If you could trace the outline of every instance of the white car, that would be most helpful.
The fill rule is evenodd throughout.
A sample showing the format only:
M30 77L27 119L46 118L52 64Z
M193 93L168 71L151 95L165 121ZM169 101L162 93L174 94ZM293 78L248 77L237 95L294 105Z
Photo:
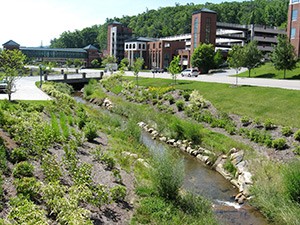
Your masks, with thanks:
M188 68L190 69L186 69L181 72L181 76L183 77L185 76L190 77L195 76L196 78L199 74L199 73L198 69L192 68Z
M5 80L0 80L0 92L6 92L7 88L7 81Z

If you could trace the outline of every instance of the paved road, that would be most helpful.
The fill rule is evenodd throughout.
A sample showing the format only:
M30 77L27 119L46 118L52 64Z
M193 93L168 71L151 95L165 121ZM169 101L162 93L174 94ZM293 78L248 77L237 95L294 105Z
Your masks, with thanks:
M39 81L39 77L23 77L18 79L16 83L16 92L12 94L12 100L50 100L51 98L37 87L34 82ZM266 87L272 87L288 89L296 90L300 90L300 80L277 80L273 79L251 78L238 78L238 84L241 85L259 86ZM236 84L236 77L229 76L235 74L235 70L228 69L230 70L218 71L208 75L201 75L197 77L181 77L179 74L177 77L178 80L189 80L206 82L221 83L232 84L232 85ZM162 78L171 79L171 75L167 72L163 73L157 73L153 75L151 72L140 72L138 76L144 77L148 77L152 78L154 76L157 78ZM90 75L92 76L99 75L101 71L97 70L88 69L84 69L79 72L86 72L88 77ZM0 93L0 99L8 99L7 94ZM126 72L126 75L133 76L133 72ZM245 72L245 69L241 70ZM107 72L106 75L110 75Z

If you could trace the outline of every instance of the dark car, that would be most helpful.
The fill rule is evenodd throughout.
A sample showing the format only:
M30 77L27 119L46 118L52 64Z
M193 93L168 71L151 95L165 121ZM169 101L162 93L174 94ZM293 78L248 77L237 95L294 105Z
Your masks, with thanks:
M152 68L151 72L154 73L163 73L164 71L164 69L158 68Z
M0 92L6 92L7 88L7 81L5 80L0 80Z

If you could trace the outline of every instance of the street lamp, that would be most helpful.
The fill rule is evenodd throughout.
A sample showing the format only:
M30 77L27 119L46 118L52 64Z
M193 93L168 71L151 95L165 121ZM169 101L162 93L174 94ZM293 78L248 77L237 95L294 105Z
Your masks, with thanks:
M44 66L41 64L39 65L40 73L40 83L39 87L41 88L42 86L42 82L43 70Z

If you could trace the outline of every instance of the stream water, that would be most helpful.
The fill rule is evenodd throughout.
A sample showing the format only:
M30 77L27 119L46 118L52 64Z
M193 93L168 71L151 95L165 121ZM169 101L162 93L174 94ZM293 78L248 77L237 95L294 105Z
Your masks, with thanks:
M185 176L183 188L193 193L201 195L209 199L213 202L213 208L220 224L227 225L264 225L268 224L267 220L262 216L260 212L247 204L241 206L234 201L234 197L238 192L238 190L232 186L229 182L218 173L207 166L192 156L175 148L170 148L166 145L158 141L152 139L152 138L147 132L142 132L141 138L141 142L146 145L153 154L164 151L179 151L179 157L182 158L184 162Z
M183 186L184 189L196 194L199 194L211 200L213 204L213 209L220 225L265 225L269 224L259 211L247 204L241 205L237 204L234 200L234 196L238 193L237 189L218 173L207 166L192 156L175 148L171 148L163 143L153 139L147 132L143 131L141 134L141 142L154 154L165 151L176 151L180 154L173 154L183 159L185 172L185 176ZM87 104L87 102L77 95L73 96L77 102Z

